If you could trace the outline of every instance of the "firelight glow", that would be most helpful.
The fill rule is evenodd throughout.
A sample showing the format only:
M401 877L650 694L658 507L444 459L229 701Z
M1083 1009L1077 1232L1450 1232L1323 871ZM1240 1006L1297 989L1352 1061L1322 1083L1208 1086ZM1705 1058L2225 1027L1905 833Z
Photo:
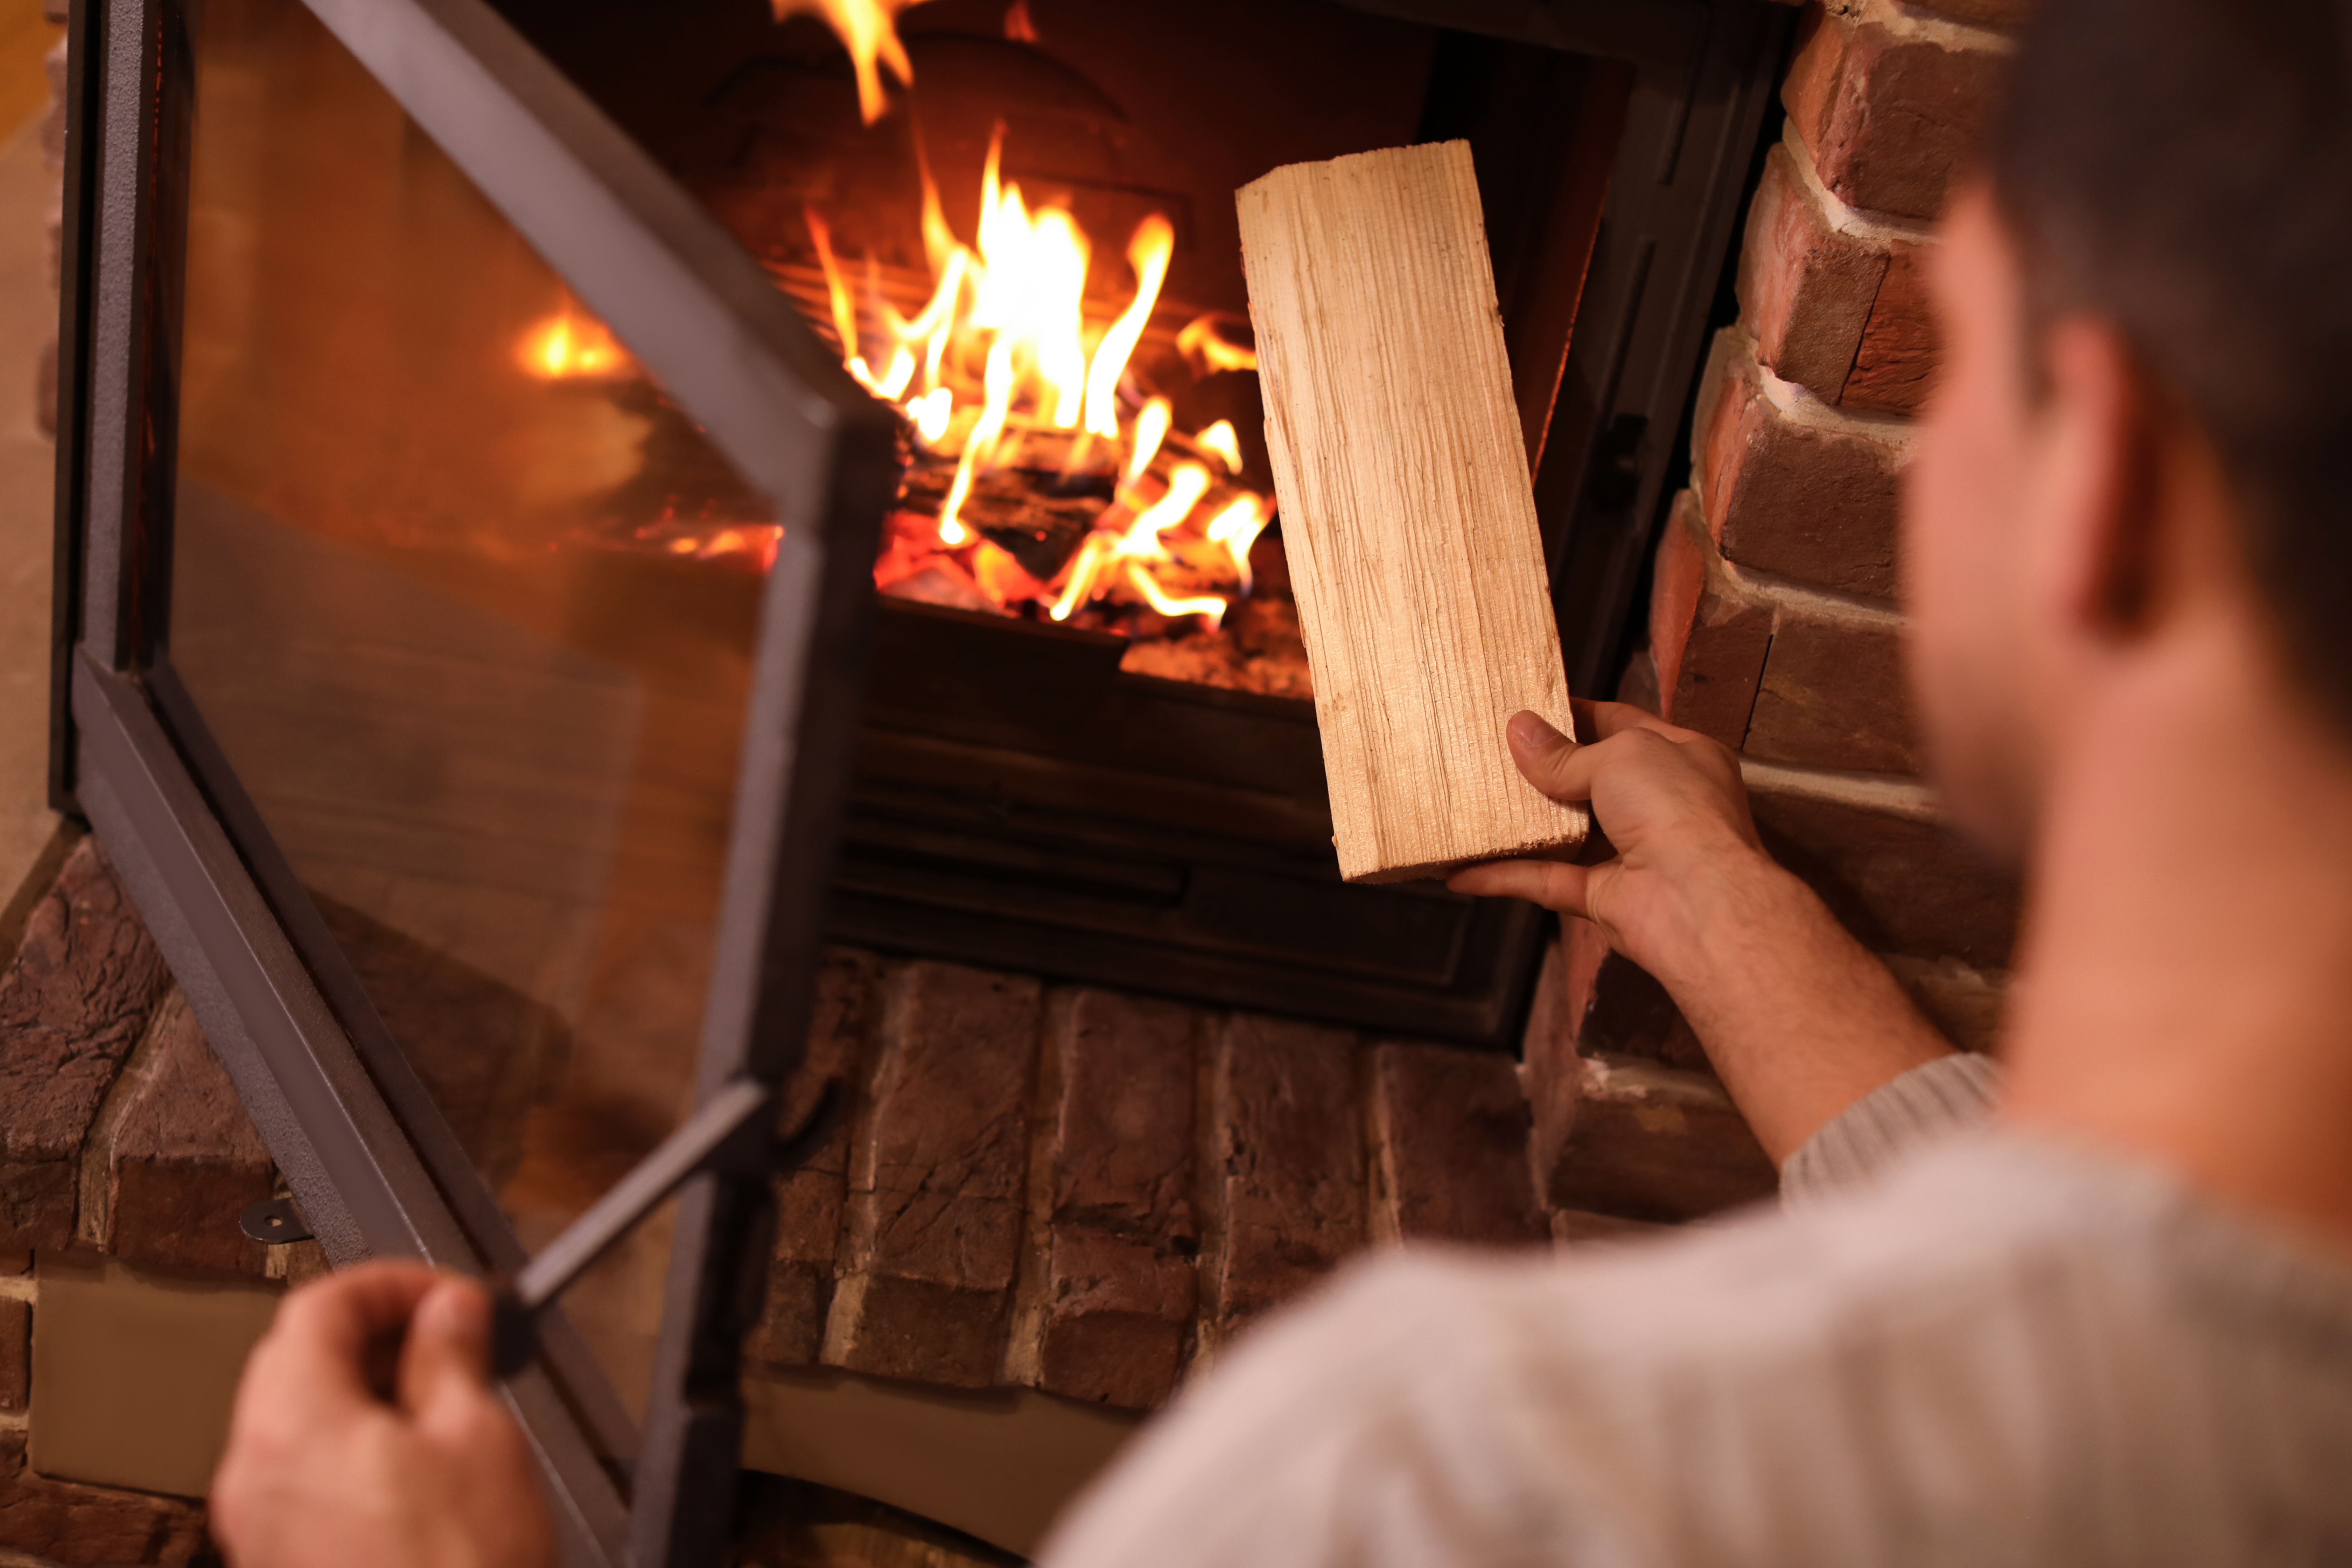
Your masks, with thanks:
M551 381L619 374L630 368L629 357L600 322L574 316L568 308L529 331L519 348L518 356L525 369L538 378Z

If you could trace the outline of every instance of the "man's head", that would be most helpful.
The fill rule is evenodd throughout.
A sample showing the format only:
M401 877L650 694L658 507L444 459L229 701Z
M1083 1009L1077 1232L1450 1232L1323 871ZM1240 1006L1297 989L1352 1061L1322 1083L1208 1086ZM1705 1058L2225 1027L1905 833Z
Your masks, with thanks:
M2352 445L2352 0L2039 0L1991 132L1984 174L1954 199L1934 267L1945 363L1908 479L1904 585L1915 623L1914 677L1939 776L1962 819L2001 849L2024 848L2050 770L2084 705L2133 656L2199 616L2235 614L2263 630L2318 710L2352 738L2352 507L2336 486Z

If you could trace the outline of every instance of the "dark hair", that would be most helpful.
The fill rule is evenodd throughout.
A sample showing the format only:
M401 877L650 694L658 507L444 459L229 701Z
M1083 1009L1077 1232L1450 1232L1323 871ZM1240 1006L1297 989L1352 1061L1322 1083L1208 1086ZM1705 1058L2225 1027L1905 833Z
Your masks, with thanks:
M2352 0L2038 0L1990 132L1989 161L1997 199L2017 237L2033 302L2040 310L2087 309L2115 322L2147 372L2182 402L2215 443L2249 522L2248 559L2306 677L2338 721L2352 727L2352 505L2342 486L2352 474Z

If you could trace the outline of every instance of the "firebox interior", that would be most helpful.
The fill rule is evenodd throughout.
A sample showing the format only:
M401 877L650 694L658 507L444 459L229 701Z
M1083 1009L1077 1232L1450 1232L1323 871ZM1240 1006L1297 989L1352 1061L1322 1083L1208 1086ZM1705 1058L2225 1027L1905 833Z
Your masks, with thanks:
M1133 509L1118 510L1113 478L1056 474L1069 446L1046 430L980 479L963 512L977 546L942 552L936 532L954 464L912 450L887 556L856 792L834 903L836 935L864 944L1432 1036L1511 1046L1532 978L1533 911L1462 900L1430 883L1373 890L1339 884L1278 519L1248 553L1249 586L1156 568L1166 590L1228 595L1222 624L1164 615L1122 592L1056 621L1049 601L986 604L987 563L1009 558L1040 582L1067 569L1096 519L1125 520L1186 463L1215 476L1197 521L1241 493L1272 499L1255 374L1188 355L1180 341L1198 322L1244 352L1249 341L1231 192L1276 164L1456 135L1473 142L1526 438L1543 456L1633 74L1624 64L1318 0L1106 7L1057 0L1027 5L1018 38L996 0L933 0L899 18L914 75L900 109L864 125L854 71L831 33L805 16L775 26L764 0L710 0L665 8L507 0L501 10L656 157L779 279L827 342L845 353L813 217L847 293L911 317L938 273L922 222L928 186L955 237L978 233L991 156L1034 209L1065 209L1091 243L1086 316L1107 324L1135 294L1128 237L1155 214L1174 228L1165 282L1123 384L1130 402L1166 395L1172 431ZM1229 474L1191 442L1222 419L1234 434L1241 463Z

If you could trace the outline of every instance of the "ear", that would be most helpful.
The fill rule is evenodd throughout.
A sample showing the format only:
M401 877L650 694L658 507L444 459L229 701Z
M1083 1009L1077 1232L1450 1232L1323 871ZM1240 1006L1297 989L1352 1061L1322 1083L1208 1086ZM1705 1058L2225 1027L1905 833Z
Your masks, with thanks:
M2095 316L2063 315L2047 326L2036 346L2045 389L2038 416L2037 531L2042 532L2050 606L2074 633L2103 641L2127 639L2145 630L2158 605L2164 553L2159 504L2159 412L2138 364L2114 325Z

